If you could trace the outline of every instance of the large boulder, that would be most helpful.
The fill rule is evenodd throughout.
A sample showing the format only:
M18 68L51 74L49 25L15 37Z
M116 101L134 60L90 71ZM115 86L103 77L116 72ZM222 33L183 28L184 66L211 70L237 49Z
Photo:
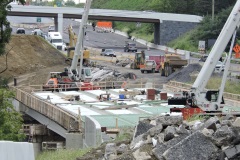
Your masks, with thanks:
M176 131L175 127L169 126L164 130L164 141L168 141L173 138L174 138L174 136L176 132Z
M136 137L146 132L151 128L155 126L153 124L152 126L149 122L145 121L139 121L138 125L136 126L135 133L134 137Z
M117 155L117 151L116 144L114 143L108 143L105 148L105 154L104 155L105 159L113 159L111 158L109 157L115 157Z
M235 145L237 146L230 147L225 150L224 151L224 152L228 159L237 159L235 160L240 159L240 155L239 157L240 153L240 145Z
M235 134L232 129L233 128L226 126L228 125L223 125L225 126L222 126L218 129L217 130L213 135L214 142L218 147L219 145L219 147L223 145L226 146L230 145L233 140L234 138L235 140Z
M218 148L214 145L212 141L202 133L200 131L196 131L196 132L189 136L184 139L172 147L167 150L163 153L163 157L167 160L178 160L189 159L191 156L191 159L195 160L204 159L216 159L214 158L218 157Z
M187 135L181 134L183 135L179 135L179 136L172 139L164 143L158 143L154 149L152 151L154 156L159 160L163 160L164 158L163 159L163 154L166 150L180 142L181 140L187 137Z
M160 116L158 117L157 117L156 121L156 125L161 124L165 127L165 126L174 125L178 125L182 124L183 120L183 117L181 116Z

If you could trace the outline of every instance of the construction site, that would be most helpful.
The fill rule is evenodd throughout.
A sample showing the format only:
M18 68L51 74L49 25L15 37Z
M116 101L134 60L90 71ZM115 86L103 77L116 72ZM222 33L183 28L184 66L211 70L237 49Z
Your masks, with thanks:
M238 71L238 65L231 66L232 50L233 45L223 61L224 65L220 66L216 72L216 66L228 42L231 38L231 34L236 35L236 26L235 19L229 18L214 46L204 63L193 62L167 50L164 55L146 57L144 50L140 51L128 41L124 47L124 52L114 52L108 53L103 49L85 47L78 42L82 42L84 38L84 26L87 22L87 14L92 1L88 1L85 8L86 12L81 23L78 37L69 29L69 44L66 48L66 52L60 51L59 47L52 45L40 36L34 35L14 35L7 46L5 55L0 58L1 64L2 77L9 80L8 86L16 94L13 103L16 110L23 113L24 123L22 130L27 136L26 141L33 143L35 155L44 150L72 149L93 148L89 153L77 160L98 159L180 159L225 159L239 159L239 133L240 119L236 116L240 116L240 98L239 94L224 92L225 85L229 77L229 69ZM222 78L218 89L206 89L207 83L213 77ZM112 141L118 138L122 134L131 134L130 138L126 141L117 143ZM239 3L238 1L231 14L239 18ZM193 122L187 121L193 117ZM129 54L130 50L134 54ZM101 34L106 33L97 31ZM234 43L235 37L231 42Z

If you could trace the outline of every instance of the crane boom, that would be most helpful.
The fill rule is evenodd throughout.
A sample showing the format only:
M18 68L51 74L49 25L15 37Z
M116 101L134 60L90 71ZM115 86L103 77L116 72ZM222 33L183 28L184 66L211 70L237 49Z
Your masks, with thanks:
M79 56L81 57L81 61L82 61L83 53L83 46L84 36L85 32L84 29L86 26L88 18L90 8L92 0L86 0L86 3L84 8L84 12L82 16L81 25L80 23L79 33L77 38L77 42L76 45L72 62L70 69L71 76L78 77L76 76L81 76L81 66L82 62L80 62L80 71L79 75L77 72L77 68Z
M186 105L187 109L192 108L200 108L199 112L222 112L224 105L224 101L222 96L225 85L230 64L230 60L233 46L235 38L236 32L240 25L240 0L237 1L230 14L217 39L208 57L196 79L189 92L183 92L181 98L174 97L168 100L168 105ZM227 45L231 38L232 36L232 41L229 54L225 60L226 63L223 76L221 85L219 90L206 90L205 88L219 60ZM184 109L175 108L171 108L170 111L177 111L181 110L183 114Z
M209 80L214 69L218 61L225 49L228 43L234 32L238 27L239 29L240 21L240 0L237 0L237 1L233 9L226 22L211 51L199 74L192 87L193 91L194 89L196 93L199 93L203 91L207 84L208 80Z

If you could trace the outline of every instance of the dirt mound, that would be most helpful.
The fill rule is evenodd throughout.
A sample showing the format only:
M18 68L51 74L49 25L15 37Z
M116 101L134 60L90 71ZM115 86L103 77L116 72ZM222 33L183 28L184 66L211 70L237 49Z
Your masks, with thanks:
M28 83L35 84L43 84L42 79L46 80L47 77L40 76L37 72L46 72L46 76L48 75L49 71L63 71L63 67L66 66L64 59L65 59L64 55L53 47L53 46L39 36L29 35L12 35L10 42L6 46L6 52L10 52L4 56L0 56L0 61L1 63L0 68L0 72L6 69L6 71L0 74L1 77L9 78L11 79L14 77L21 77L23 78L25 74L31 74L30 78L32 77ZM52 67L57 70L51 70ZM7 63L5 62L7 58Z

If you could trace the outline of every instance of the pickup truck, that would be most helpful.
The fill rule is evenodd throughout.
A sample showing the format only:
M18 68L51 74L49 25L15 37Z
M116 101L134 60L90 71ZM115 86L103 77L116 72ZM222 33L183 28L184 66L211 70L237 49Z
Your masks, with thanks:
M146 60L144 64L142 65L140 65L140 69L141 73L156 73L154 72L159 71L159 67L155 61L156 60Z

